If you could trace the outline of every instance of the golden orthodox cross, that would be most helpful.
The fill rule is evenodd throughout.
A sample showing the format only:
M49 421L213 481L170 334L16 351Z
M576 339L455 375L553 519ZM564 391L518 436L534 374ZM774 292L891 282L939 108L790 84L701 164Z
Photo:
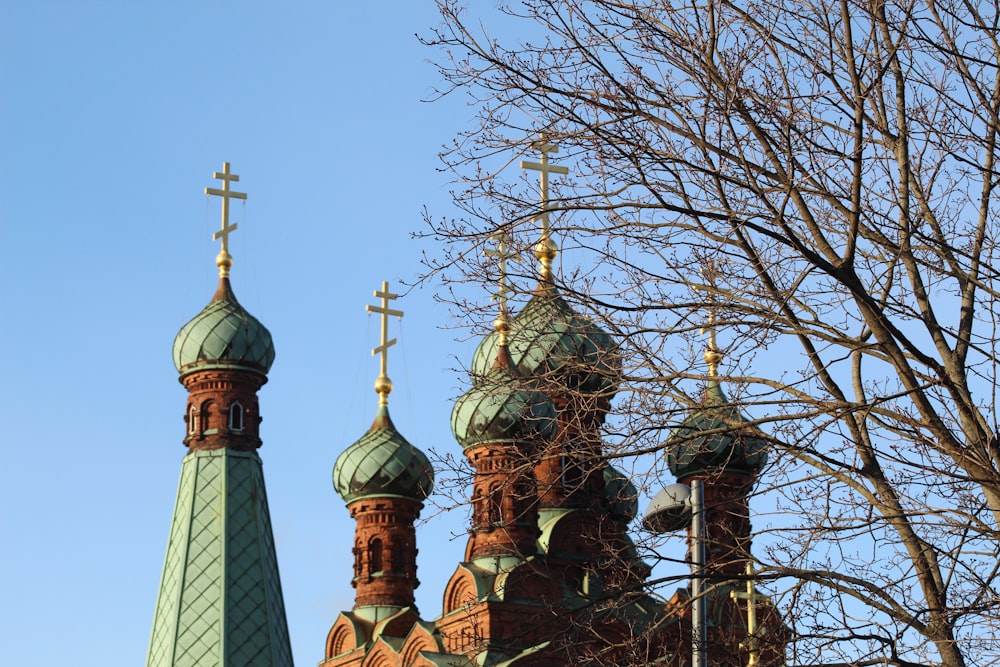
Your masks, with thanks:
M222 228L213 234L213 240L222 240L222 248L217 260L221 276L227 276L232 260L228 251L228 235L238 227L237 223L229 224L229 202L230 198L246 200L247 194L230 190L230 182L239 182L239 176L230 172L230 163L224 161L223 172L213 172L213 178L224 181L222 189L212 188L205 188L205 195L221 196L223 201L222 214Z
M389 309L389 301L397 299L399 295L388 292L388 281L383 281L381 291L375 290L374 296L382 299L381 306L366 305L366 312L381 314L381 344L372 350L372 355L381 354L380 367L380 374L375 384L375 389L379 396L379 405L383 406L387 405L387 398L392 389L392 384L387 374L387 349L396 343L396 339L388 339L388 316L402 317L404 313L400 310Z
M712 304L708 307L707 323L700 329L703 334L707 332L709 336L709 342L704 354L710 377L716 377L718 373L718 368L723 358L723 354L718 346L716 332L716 315L715 298L719 290L716 286L716 279L717 271L714 261L708 259L701 272L709 286L708 290Z
M541 276L544 281L551 281L552 277L551 265L556 253L555 246L550 238L549 213L551 206L549 199L549 173L565 175L569 173L568 168L564 166L554 165L549 162L549 155L558 152L558 147L544 139L531 145L542 154L539 162L521 160L519 165L523 169L540 171L541 212L537 219L541 222L542 231L541 238L535 252L542 265Z
M747 600L747 629L748 639L744 646L749 652L747 667L757 667L759 663L758 647L757 642L759 631L756 612L756 601L768 601L769 597L754 592L752 566L747 562L746 569L747 580L746 585L746 592L730 591L731 598L735 600Z
M508 320L509 316L507 296L512 290L507 281L507 260L514 258L515 254L509 251L510 236L502 231L490 237L497 242L496 250L488 248L484 250L484 254L489 257L496 257L499 261L500 274L498 290L493 298L499 302L499 314L494 326L500 337L499 345L506 345L507 341L506 333L509 327Z

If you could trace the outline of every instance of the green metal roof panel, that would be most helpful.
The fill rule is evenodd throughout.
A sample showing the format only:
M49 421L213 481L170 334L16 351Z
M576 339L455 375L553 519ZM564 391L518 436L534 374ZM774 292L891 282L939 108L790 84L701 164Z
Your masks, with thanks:
M490 375L457 400L452 411L452 431L464 449L481 442L498 441L540 441L554 437L557 429L556 412L551 400L540 392L521 389L523 382L502 371L491 371Z
M540 377L550 373L558 373L570 387L588 393L612 395L620 377L620 363L613 338L588 318L575 313L558 293L534 295L519 314L511 320L509 347L511 358L518 372L525 377ZM488 377L500 343L496 333L491 333L481 342L474 354L472 368L473 379Z
M610 465L606 465L603 472L604 485L603 506L613 519L626 523L630 522L638 513L638 490L626 475Z
M768 443L764 437L726 396L717 380L712 381L706 390L703 406L671 433L671 437L664 446L666 459L672 473L680 480L695 474L723 470L750 472L758 471L766 464Z
M422 501L432 492L434 480L433 469L425 454L406 440L394 427L386 406L381 406L371 428L356 442L341 453L334 466L333 479L335 490L348 503L365 496L400 496Z
M292 667L291 651L260 460L254 452L240 452L223 449L190 453L184 459L146 667Z
M195 364L224 362L228 365L243 365L260 372L267 373L273 362L275 354L272 338L268 330L240 305L232 291L228 279L223 278L211 302L196 316L181 328L175 339L173 349L173 361L178 370L183 372Z

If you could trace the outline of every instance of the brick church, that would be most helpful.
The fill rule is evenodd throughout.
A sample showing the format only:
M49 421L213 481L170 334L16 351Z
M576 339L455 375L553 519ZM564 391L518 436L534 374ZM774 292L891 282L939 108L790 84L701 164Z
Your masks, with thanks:
M382 317L381 372L375 383L378 405L372 427L341 453L334 464L333 483L354 522L353 571L341 579L355 588L355 605L333 618L327 638L314 638L321 667L552 667L560 665L692 665L692 589L682 587L668 601L651 593L645 584L650 572L629 536L638 519L638 491L604 456L600 430L621 380L616 340L569 306L554 283L552 266L557 250L548 227L547 174L566 172L547 160L554 147L543 144L541 163L521 163L542 173L542 236L534 251L539 265L537 286L521 312L509 313L502 277L494 330L478 346L471 364L470 389L454 404L451 427L471 469L468 495L472 508L465 554L441 594L441 614L425 619L415 605L419 540L415 525L435 480L428 457L397 431L389 414L388 321L394 314L387 282L375 293L382 305L368 307ZM174 344L174 360L189 396L185 406L187 456L184 460L146 667L291 667L292 660L260 461L258 390L264 383L275 354L269 331L237 302L229 281L229 199L246 197L230 188L238 179L227 164L215 175L224 186L205 190L223 200L219 285L209 305L180 330ZM789 634L776 609L753 588L748 496L766 460L766 441L727 399L715 374L720 358L713 341L705 355L711 374L702 405L674 433L665 456L679 482L704 488L703 591L706 641L701 649L711 666L782 666ZM645 515L645 529L662 529L659 495Z

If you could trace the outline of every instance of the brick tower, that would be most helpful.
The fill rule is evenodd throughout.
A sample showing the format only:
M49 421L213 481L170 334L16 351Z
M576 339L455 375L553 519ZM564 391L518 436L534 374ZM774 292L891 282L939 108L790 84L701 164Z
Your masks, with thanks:
M457 400L452 413L452 430L471 468L469 491L472 511L466 551L443 591L442 612L433 622L421 621L412 607L411 589L400 583L378 588L369 562L384 564L384 546L393 525L411 526L409 516L382 496L415 502L417 471L409 472L403 489L392 480L410 464L388 451L407 450L396 432L376 435L379 419L367 435L338 458L334 481L355 519L362 516L359 505L383 503L383 514L355 532L355 610L341 613L328 636L323 667L557 667L582 664L617 665L655 664L665 667L686 667L691 661L691 621L685 617L686 599L668 602L647 592L645 583L649 573L627 531L638 510L636 487L605 460L601 429L622 376L616 341L588 318L574 311L556 288L551 267L557 252L549 231L548 175L567 171L547 161L555 146L542 142L542 162L522 162L522 166L542 173L541 238L534 250L540 265L538 285L520 314L508 315L504 245L489 254L500 256L500 315L473 355L470 390ZM721 511L711 515L720 549L713 562L722 577L746 563L749 527L730 518L745 515L748 472L730 468L731 478L713 490ZM747 630L732 616L741 610L735 602L726 607L737 659ZM381 452L367 467L360 464L362 442ZM374 554L370 545L373 539L381 540Z
M704 559L702 573L707 626L706 635L709 664L725 667L776 667L785 663L785 650L790 634L776 609L754 586L749 496L766 461L769 444L764 434L747 419L725 394L718 376L718 368L723 356L716 343L710 315L710 343L704 354L710 377L699 407L674 431L664 447L667 463L680 484L689 487L697 480L702 486L704 535L694 535L691 521L685 522L690 550L703 549ZM646 515L646 526L663 533L673 529L664 524L673 491L668 487L655 498ZM689 628L692 621L691 590L682 588L671 601L684 615L684 625ZM680 637L685 651L690 650L692 637L687 631Z
M228 251L228 234L237 227L229 224L229 198L245 198L244 194L230 190L230 181L239 181L226 164L215 176L223 181L223 189L206 188L206 193L223 197L222 229L214 235L223 242L216 262L220 272L219 284L209 304L180 330L174 342L173 359L188 394L184 416L187 453L184 459L155 616L146 667L292 667L292 658L260 458L256 450L260 447L258 390L265 382L275 354L269 331L237 302L228 277L233 260Z
M344 500L351 517L356 521L353 546L354 562L352 584L356 590L353 611L341 613L328 634L323 665L329 667L360 665L370 648L389 637L407 636L420 621L414 602L414 590L419 584L416 574L416 543L415 522L433 486L433 471L425 454L407 441L396 429L389 415L388 398L393 386L387 374L387 351L396 342L387 338L389 316L403 317L402 311L388 308L388 302L398 297L388 291L388 282L374 295L383 299L380 306L368 306L369 312L380 313L382 322L382 341L372 352L381 354L381 372L375 383L378 402L376 417L370 429L338 457L333 474L334 489Z

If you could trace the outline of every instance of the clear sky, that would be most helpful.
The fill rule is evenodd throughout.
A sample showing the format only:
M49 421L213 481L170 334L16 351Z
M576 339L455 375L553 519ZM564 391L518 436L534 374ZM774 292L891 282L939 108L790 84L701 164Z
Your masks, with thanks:
M414 38L439 20L431 0L382 2L169 2L4 0L0 2L0 344L6 381L0 386L4 462L0 466L0 664L34 667L68 660L81 667L144 663L184 447L184 392L171 361L171 344L179 328L206 305L215 288L220 202L202 193L227 160L249 200L233 205L233 285L239 300L272 331L278 356L261 395L264 468L296 663L307 666L321 660L325 636L338 611L352 607L350 540L354 527L329 478L337 454L363 434L374 416L378 320L363 311L382 281L415 280L421 251L441 252L412 238L425 205L436 216L453 215L447 175L439 172L438 151L473 115L462 99L426 104L438 80L430 51ZM454 320L423 288L392 304L406 312L389 357L392 414L402 433L425 451L459 452L448 426L451 406L465 379L454 369L471 357L474 341L455 344ZM420 530L420 611L429 619L440 613L442 585L463 555L465 512L460 510ZM486 301L490 287L471 291Z
M302 667L320 661L327 632L339 611L351 608L352 521L330 481L337 455L364 433L374 416L379 320L364 311L384 279L405 296L392 304L406 313L389 331L400 343L389 351L390 408L399 431L429 454L461 456L448 425L453 399L467 387L462 367L475 349L468 327L488 324L456 316L434 300L434 286L406 291L422 271L421 252L441 257L444 250L410 235L423 229L422 211L437 217L457 215L437 153L475 114L460 96L428 104L440 79L429 60L439 55L415 39L439 21L432 0L355 3L321 2L171 2L0 0L0 318L0 348L6 380L0 386L4 460L0 468L0 665L39 666L69 660L80 667L144 664L183 454L185 392L170 359L176 331L207 304L215 288L220 201L202 194L227 160L249 199L232 207L233 286L240 301L272 331L277 353L268 384L260 391L264 467L295 661ZM427 620L439 615L444 584L464 554L466 509L444 513L432 504L418 533L419 608ZM467 296L486 304L493 285L471 284Z

